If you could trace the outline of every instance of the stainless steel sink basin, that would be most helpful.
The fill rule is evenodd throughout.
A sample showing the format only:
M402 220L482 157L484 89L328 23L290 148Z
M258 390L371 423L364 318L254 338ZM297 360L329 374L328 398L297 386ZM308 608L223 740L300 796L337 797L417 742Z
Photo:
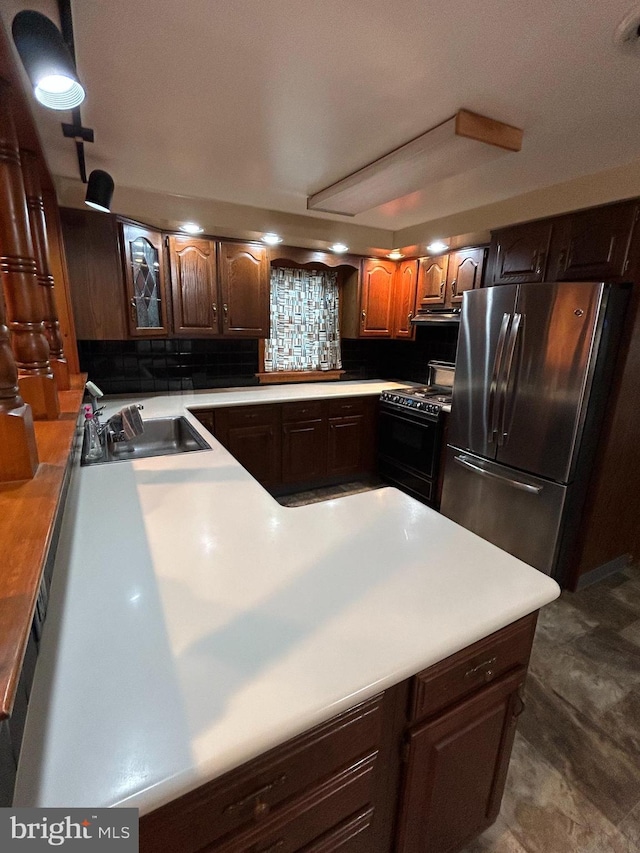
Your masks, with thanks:
M84 446L81 465L94 465L109 462L123 461L195 451L211 449L209 444L198 434L184 416L169 418L143 419L144 431L141 435L130 441L108 442L102 457L96 460L84 460Z

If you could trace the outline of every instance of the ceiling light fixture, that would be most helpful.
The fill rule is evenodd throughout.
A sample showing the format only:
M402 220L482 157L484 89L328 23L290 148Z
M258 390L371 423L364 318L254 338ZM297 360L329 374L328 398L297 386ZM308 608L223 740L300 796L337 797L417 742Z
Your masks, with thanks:
M86 193L85 202L88 206L100 211L109 213L114 190L114 182L110 174L102 170L93 170L89 176Z
M274 245L278 244L282 242L282 238L277 234L272 232L268 232L263 235L262 240L269 245Z
M77 107L85 99L85 91L78 78L73 59L57 27L48 17L36 11L26 10L20 12L14 17L12 27L13 38L20 57L31 82L36 99L45 106L57 110L68 110Z
M330 247L333 252L341 254L347 252L349 247L342 243L335 243Z
M403 258L405 256L398 250L394 250L390 253L388 253L387 257L392 260L399 260Z
M435 240L429 244L426 248L429 253L434 255L442 253L448 251L449 246L441 240Z
M307 209L351 216L376 207L421 189L440 180L469 171L503 154L521 150L523 131L517 128L465 110L459 110L453 117L386 155L309 197L307 201Z
M195 222L187 222L180 226L181 230L193 235L201 233L205 230Z

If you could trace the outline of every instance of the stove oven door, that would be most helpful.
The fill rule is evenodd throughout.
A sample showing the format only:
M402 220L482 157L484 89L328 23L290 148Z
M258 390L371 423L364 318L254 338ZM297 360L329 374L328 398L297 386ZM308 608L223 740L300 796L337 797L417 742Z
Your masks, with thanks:
M423 501L433 506L436 496L436 487L442 430L438 416L432 417L424 413L402 410L382 402L380 408L378 440L378 459L379 473L383 478Z

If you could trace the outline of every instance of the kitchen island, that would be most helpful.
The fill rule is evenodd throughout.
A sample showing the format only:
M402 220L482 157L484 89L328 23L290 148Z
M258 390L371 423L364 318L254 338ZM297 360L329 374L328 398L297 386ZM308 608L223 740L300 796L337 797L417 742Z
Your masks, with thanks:
M553 581L395 489L387 488L298 508L282 508L195 419L189 408L378 393L391 383L345 383L148 397L143 400L145 418L184 414L211 446L210 450L77 469L72 480L58 550L51 599L20 759L15 806L135 806L146 814L400 684L412 676L532 613L559 595ZM107 415L131 401L111 400Z

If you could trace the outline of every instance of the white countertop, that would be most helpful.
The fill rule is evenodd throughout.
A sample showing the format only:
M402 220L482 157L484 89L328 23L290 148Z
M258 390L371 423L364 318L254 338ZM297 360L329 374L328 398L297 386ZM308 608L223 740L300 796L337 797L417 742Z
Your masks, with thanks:
M281 507L191 415L187 416L212 446L212 450L81 468L73 476L58 551L50 604L23 742L14 806L137 806L145 813L210 780L432 664L553 600L559 591L555 582L392 487L296 508ZM210 406L373 393L394 383L344 383L145 397L145 417L183 413L186 406ZM123 405L123 399L110 402L107 414Z

